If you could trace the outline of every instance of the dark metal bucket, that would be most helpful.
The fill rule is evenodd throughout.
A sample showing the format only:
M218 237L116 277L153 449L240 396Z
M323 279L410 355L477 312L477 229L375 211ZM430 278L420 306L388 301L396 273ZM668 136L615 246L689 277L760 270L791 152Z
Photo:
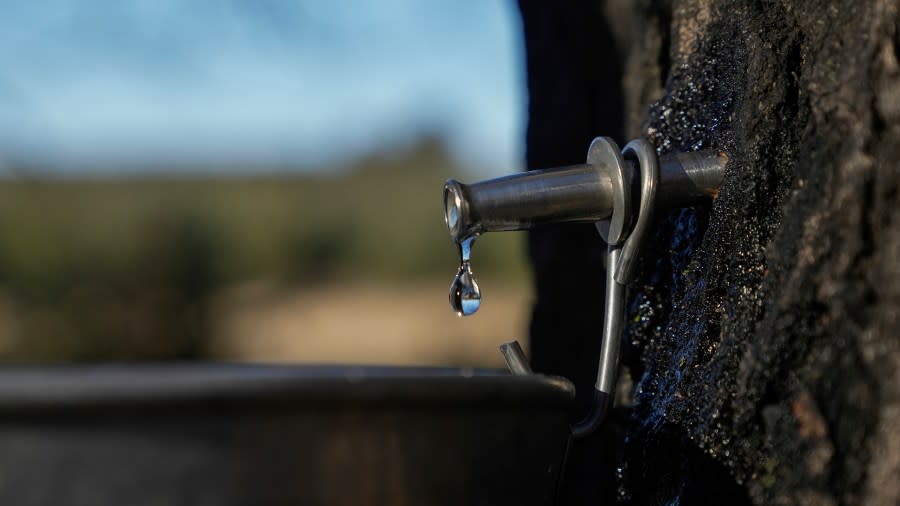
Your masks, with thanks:
M514 376L494 371L428 368L181 364L153 365L18 367L0 369L0 505L251 505L274 504L309 505L461 505L552 504L568 437L567 415L575 394L571 382L541 375Z

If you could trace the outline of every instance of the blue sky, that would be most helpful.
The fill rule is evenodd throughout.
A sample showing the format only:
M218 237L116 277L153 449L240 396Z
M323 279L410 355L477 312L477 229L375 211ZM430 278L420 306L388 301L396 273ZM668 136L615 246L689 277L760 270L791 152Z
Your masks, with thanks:
M154 166L215 167L291 165L311 170L356 157L381 147L402 146L426 132L441 134L461 163L485 173L497 174L516 169L522 164L526 103L519 17L512 0L309 0L292 2L277 0L44 0L37 2L8 2L0 19L0 165L20 160L54 171L103 171L132 170Z

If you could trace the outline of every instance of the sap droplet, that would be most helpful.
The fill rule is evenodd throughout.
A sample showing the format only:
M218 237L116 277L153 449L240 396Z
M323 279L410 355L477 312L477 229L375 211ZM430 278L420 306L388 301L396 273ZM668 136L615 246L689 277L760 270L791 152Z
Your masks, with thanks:
M469 316L475 313L479 309L481 302L481 292L472 272L469 262L463 262L459 270L450 287L449 300L451 306L458 316Z
M469 262L471 259L471 254L472 246L477 236L473 235L465 238L458 243L460 260L461 264Z
M473 314L479 309L481 302L481 292L473 274L470 263L472 246L478 235L473 235L464 238L457 243L459 251L460 267L450 287L449 300L451 306L458 316L469 316Z

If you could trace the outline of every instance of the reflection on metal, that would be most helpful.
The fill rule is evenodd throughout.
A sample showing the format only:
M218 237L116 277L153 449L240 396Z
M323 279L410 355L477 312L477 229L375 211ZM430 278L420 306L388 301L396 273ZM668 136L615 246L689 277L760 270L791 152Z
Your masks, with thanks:
M606 167L611 184L612 209L609 219L597 222L597 228L604 240L609 244L618 244L623 240L631 223L632 216L631 209L631 193L630 183L634 173L631 166L627 164L620 153L620 149L612 139L607 137L597 137L590 145L587 161L589 165L596 167Z
M499 348L505 360L510 371L514 375L529 375L533 373L528 363L528 361L518 341L513 341L501 344Z
M611 139L600 137L591 143L586 164L526 172L465 185L454 180L446 181L443 196L445 220L452 239L457 243L486 232L528 229L541 224L568 222L594 222L608 244L605 315L601 353L595 387L595 400L589 416L571 428L574 436L584 436L593 432L604 420L610 398L614 395L625 308L626 286L634 276L642 242L652 219L654 208L687 206L715 196L724 176L727 154L715 151L670 154L659 157L648 141L636 140L628 143L622 152ZM511 361L507 358L511 370L517 374Z

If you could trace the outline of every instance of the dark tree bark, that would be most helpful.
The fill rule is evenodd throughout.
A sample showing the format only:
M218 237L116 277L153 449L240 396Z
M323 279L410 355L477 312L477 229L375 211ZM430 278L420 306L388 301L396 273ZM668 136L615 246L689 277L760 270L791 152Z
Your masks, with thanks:
M731 156L720 195L710 205L659 213L638 281L633 284L624 362L635 381L627 422L621 477L615 481L619 500L632 504L899 504L900 496L900 227L897 223L900 150L900 49L897 1L641 1L625 9L622 2L595 2L549 7L522 1L528 47L530 93L529 168L581 161L590 136L607 135L626 140L595 100L623 104L628 136L651 138L661 153L718 147ZM535 367L573 377L581 391L590 374L600 327L600 251L589 229L560 228L534 233L531 241L538 291L532 334ZM618 64L611 46L599 42L612 25L622 60L624 94L607 93ZM606 488L612 479L608 461L600 459L595 480ZM587 14L606 10L613 17L608 25Z
M526 43L529 98L529 120L527 136L527 168L534 169L584 163L587 146L599 132L620 138L622 134L623 104L619 63L615 57L601 65L590 65L594 61L601 61L615 45L602 11L595 1L575 1L562 4L540 0L522 0L520 4ZM592 224L545 226L529 233L529 253L533 261L537 296L530 326L532 366L535 371L569 377L576 384L578 411L576 417L585 415L592 398L592 387L601 345L597 331L601 328L605 272L603 264L606 247ZM612 500L615 488L613 469L621 437L609 430L571 446L561 500L565 503L598 503Z

